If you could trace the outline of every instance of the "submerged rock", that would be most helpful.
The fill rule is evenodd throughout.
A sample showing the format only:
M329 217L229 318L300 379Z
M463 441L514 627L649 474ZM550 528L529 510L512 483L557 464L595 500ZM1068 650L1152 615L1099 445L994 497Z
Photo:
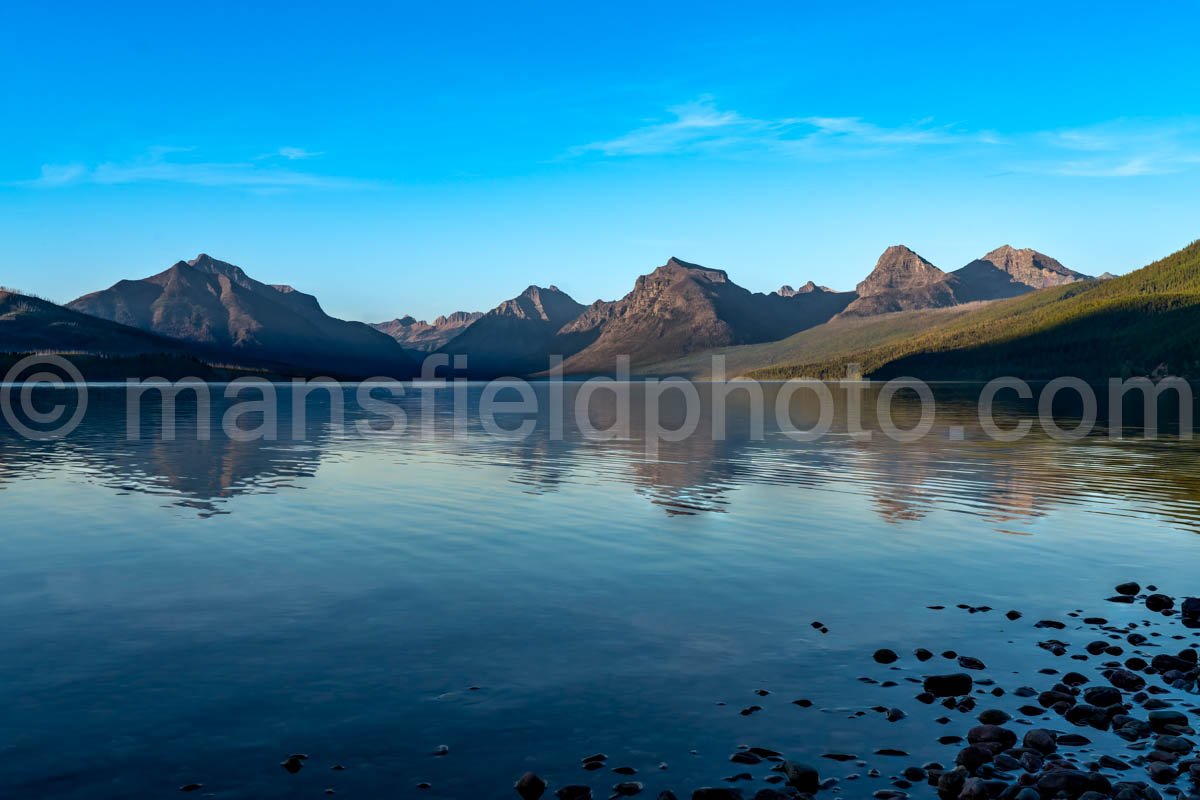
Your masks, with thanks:
M969 694L972 690L974 682L970 675L963 673L942 675L935 675L927 677L924 682L924 689L936 697L956 697Z
M891 664L897 661L899 657L892 649L883 648L876 651L873 656L874 660L878 663L883 664Z
M518 779L514 785L514 788L523 800L539 800L544 793L547 787L546 781L536 774L532 772L527 772Z
M590 787L579 785L568 785L557 790L556 795L560 800L592 800L593 795Z
M801 792L814 793L819 790L820 780L818 771L812 766L800 762L784 761L782 765L782 771L789 785Z

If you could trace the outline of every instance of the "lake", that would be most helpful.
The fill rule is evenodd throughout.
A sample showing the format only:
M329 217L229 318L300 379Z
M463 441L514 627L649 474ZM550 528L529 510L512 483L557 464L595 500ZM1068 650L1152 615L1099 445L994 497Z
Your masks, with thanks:
M871 660L877 648L951 650L981 658L997 682L1055 661L1032 622L1096 608L1111 620L1136 621L1144 608L1103 603L1120 581L1141 581L1180 595L1200 590L1200 449L1193 441L1114 439L1103 428L1072 442L1035 430L1021 442L995 442L983 434L969 391L939 388L933 429L916 443L851 437L839 422L818 441L795 441L768 418L762 439L753 437L747 397L732 402L725 438L710 435L711 409L702 408L696 435L646 448L643 411L635 411L631 436L588 437L569 418L559 438L540 411L529 436L487 435L476 417L482 387L474 384L435 394L427 433L337 431L322 398L296 431L290 402L276 441L237 441L216 429L208 442L194 436L196 408L181 409L177 439L162 440L160 416L148 408L130 441L122 389L92 386L86 417L61 440L29 441L5 426L0 435L0 708L0 794L14 798L174 797L185 784L218 798L369 797L512 798L514 779L532 769L556 786L588 783L603 798L617 780L641 780L649 797L668 787L684 795L745 771L747 796L766 786L767 767L730 763L740 744L772 748L842 780L842 797L868 797L908 763L954 760L955 749L937 743L943 706L918 704L905 680L930 671L909 657L888 668ZM913 399L900 396L895 415L909 427L919 415ZM1014 401L997 412L1010 423L1034 407ZM609 756L603 770L585 771L580 761L595 752ZM292 753L309 756L295 775L279 767ZM454 391L469 410L455 435ZM831 752L858 755L866 764L822 759ZM906 718L890 722L876 707L903 708ZM596 426L616 415L597 398ZM903 749L908 759L873 756L881 748ZM637 769L636 779L612 774L618 765ZM397 404L417 413L415 395Z

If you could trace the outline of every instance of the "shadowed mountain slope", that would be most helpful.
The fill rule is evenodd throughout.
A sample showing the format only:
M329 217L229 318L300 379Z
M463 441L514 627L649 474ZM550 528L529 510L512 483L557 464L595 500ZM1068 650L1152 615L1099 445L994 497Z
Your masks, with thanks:
M795 376L838 377L848 360L862 365L865 374L883 378L906 374L927 379L987 379L1009 374L1029 379L1075 376L1096 380L1129 375L1173 374L1192 376L1200 375L1200 241L1126 276L1103 280L1076 281L987 305L919 335L841 355L834 360L803 362L756 371L758 377L782 378Z
M569 354L562 351L557 337L559 330L582 314L587 308L553 285L547 288L530 286L520 295L504 302L475 321L436 352L451 355L466 355L468 359L468 373L473 377L484 378L525 375L547 370L551 353Z
M203 254L188 262L180 261L162 273L140 280L122 280L111 288L73 300L70 309L193 344L200 353L240 356L329 373L333 376L409 376L415 371L415 361L395 340L363 323L342 321L326 315L315 298L287 286L271 286L254 280L238 267Z

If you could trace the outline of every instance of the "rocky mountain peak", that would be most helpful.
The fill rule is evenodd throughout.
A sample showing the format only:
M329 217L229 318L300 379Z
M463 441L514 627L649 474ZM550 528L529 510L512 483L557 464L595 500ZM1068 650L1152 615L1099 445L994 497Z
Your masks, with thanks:
M685 274L689 277L707 281L711 283L729 283L730 281L727 273L722 270L709 268L671 256L663 266L658 268L654 273L673 274Z
M902 245L895 245L887 248L878 260L874 269L857 287L858 294L863 297L875 295L899 289L909 289L926 286L945 280L947 274L906 246Z
M1055 259L1030 248L1018 249L1006 244L988 253L978 261L1008 274L1016 281L1034 288L1042 288L1070 283L1087 278L1087 276L1069 269Z
M504 302L488 314L494 316L507 316L553 323L561 326L578 316L585 308L555 286L543 287L530 285L519 296Z
M795 289L789 285L783 285L774 293L786 298L800 295L816 293L826 293L834 291L828 287L817 285L814 281L810 280L798 289Z

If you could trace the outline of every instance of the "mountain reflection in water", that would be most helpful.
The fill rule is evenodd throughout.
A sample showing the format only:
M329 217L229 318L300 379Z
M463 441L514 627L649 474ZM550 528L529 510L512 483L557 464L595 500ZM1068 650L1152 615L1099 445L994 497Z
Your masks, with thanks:
M839 493L866 503L884 520L898 524L921 520L935 507L983 517L1010 531L1055 507L1082 502L1147 509L1190 531L1200 519L1199 447L1174 436L1168 424L1157 441L1144 441L1136 428L1113 440L1102 426L1078 442L1053 440L1038 428L1034 402L997 403L993 414L1000 428L1011 429L1022 420L1035 419L1033 431L1018 443L991 442L980 426L975 398L978 387L938 387L935 427L916 442L897 442L882 434L873 413L877 389L867 390L863 426L873 432L869 442L847 435L845 400L837 390L833 430L817 441L801 442L785 436L774 419L776 386L766 385L764 436L752 438L748 394L738 390L728 396L724 438L712 436L712 405L705 393L696 433L678 441L659 441L656 455L646 453L644 392L634 384L629 437L586 437L572 421L576 384L566 384L563 436L552 437L546 385L534 384L540 404L537 415L498 417L505 428L535 418L534 432L526 436L488 435L479 423L480 386L473 383L467 396L467 436L455 435L455 400L450 389L437 391L432 432L420 430L421 406L416 391L396 403L409 414L408 430L359 432L356 422L372 419L354 405L352 389L345 390L346 428L332 428L328 394L320 390L308 397L302 437L294 436L290 388L279 385L279 438L274 441L234 441L222 433L220 421L232 402L215 386L210 440L197 440L195 404L184 395L178 410L175 441L164 440L157 402L144 402L139 436L127 438L124 390L93 387L84 423L63 441L26 441L0 422L0 485L63 474L122 493L145 493L204 516L237 513L240 495L305 492L325 464L361 460L403 485L406 470L434 462L461 470L466 482L475 469L498 468L519 491L546 495L568 484L620 483L669 514L738 513L738 491L750 486L793 487ZM902 392L893 400L893 420L901 430L916 426L921 413L916 399ZM600 391L590 398L592 425L602 430L616 418L614 395ZM793 399L793 423L803 429L817 421L815 399L802 393ZM662 426L673 427L684 419L678 392L663 395ZM243 424L252 427L260 419L251 414Z

